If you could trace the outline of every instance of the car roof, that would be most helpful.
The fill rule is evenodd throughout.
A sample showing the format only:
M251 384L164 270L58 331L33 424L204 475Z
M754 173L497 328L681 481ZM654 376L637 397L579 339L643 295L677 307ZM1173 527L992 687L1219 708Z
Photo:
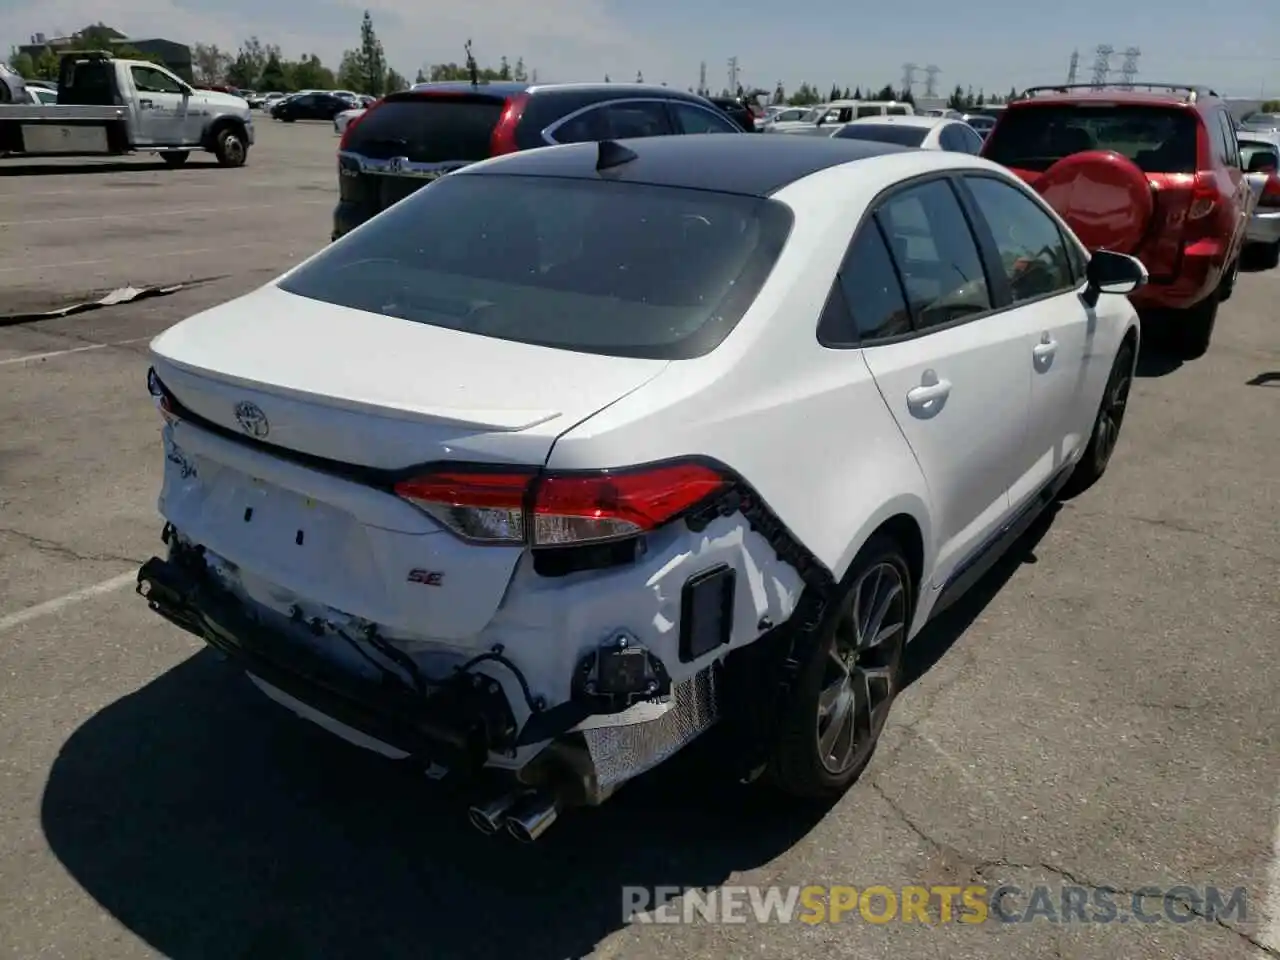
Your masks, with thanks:
M962 122L948 118L923 115L873 115L854 119L851 124L892 124L900 126L926 128L931 128L943 123L955 123Z
M826 137L793 137L716 133L651 137L614 141L636 154L636 159L599 173L596 169L600 146L594 142L570 144L514 153L457 170L452 176L496 174L501 175L594 179L602 177L618 181L766 197L791 184L821 170L864 159L897 153L918 153L914 149L876 141L836 140Z

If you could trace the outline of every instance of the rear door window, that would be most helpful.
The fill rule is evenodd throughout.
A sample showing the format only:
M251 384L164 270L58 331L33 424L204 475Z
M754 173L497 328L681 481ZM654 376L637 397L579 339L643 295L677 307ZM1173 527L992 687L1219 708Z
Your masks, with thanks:
M1020 189L991 177L967 176L964 181L972 194L975 205L990 228L1015 304L1074 289L1073 267L1066 244L1056 222Z
M609 139L619 139L658 136L675 132L668 118L664 104L660 101L621 101L601 104L572 117L553 130L551 137L558 143L590 142Z
M784 247L793 219L787 206L767 198L622 182L458 173L436 180L336 243L277 283L289 293L369 313L503 339L597 354L672 359L698 356L715 348L747 311Z
M728 120L696 105L680 101L671 101L668 105L674 115L678 131L685 134L720 133L741 133L741 129Z
M912 187L891 196L877 211L876 218L891 248L917 327L922 329L949 323L991 310L993 306L977 243L952 187L946 181L936 180Z
M504 109L504 100L491 97L469 97L429 98L419 95L389 102L367 113L352 132L346 149L372 159L386 159L397 156L407 156L411 162L428 163L452 161L477 161L489 157L491 137Z
M983 156L1005 166L1032 171L1043 171L1067 156L1089 150L1108 150L1122 154L1147 173L1194 173L1197 169L1197 116L1186 108L1139 105L1044 104L1010 108L987 140Z

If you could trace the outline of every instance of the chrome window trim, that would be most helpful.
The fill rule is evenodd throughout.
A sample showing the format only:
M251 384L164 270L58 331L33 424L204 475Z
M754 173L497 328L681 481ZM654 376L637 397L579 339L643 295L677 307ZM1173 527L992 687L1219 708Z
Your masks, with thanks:
M542 130L540 136L549 145L561 145L559 141L554 138L555 131L565 124L591 111L611 106L624 104L651 103L665 105L675 98L649 97L625 97L596 101L563 116Z

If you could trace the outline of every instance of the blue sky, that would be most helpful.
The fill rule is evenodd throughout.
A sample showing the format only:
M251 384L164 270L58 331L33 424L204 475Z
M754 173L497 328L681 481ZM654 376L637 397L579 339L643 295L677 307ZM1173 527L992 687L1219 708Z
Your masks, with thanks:
M411 76L421 64L462 59L462 43L471 36L478 60L495 63L502 54L538 69L540 79L634 79L637 70L647 79L686 87L697 83L699 62L706 60L710 86L727 84L727 58L738 56L743 83L770 87L780 79L791 89L806 80L818 86L899 83L904 61L940 66L939 87L946 91L958 84L1005 93L1010 86L1063 81L1072 49L1081 50L1081 79L1089 79L1096 45L1140 46L1140 79L1206 82L1231 95L1280 97L1280 3L1270 0L1220 4L1217 14L1201 0L1138 0L1127 5L1111 0L1076 0L1072 5L1016 3L1005 0L971 0L967 5L933 0L869 8L842 0L793 0L789 3L713 0L482 0L474 4L436 0L376 0L369 5L393 66ZM290 56L312 51L335 65L343 49L356 43L363 4L331 0L100 0L0 0L0 42L19 43L35 32L69 31L99 18L132 35L162 36L191 43L206 40L233 47L249 32L281 45Z

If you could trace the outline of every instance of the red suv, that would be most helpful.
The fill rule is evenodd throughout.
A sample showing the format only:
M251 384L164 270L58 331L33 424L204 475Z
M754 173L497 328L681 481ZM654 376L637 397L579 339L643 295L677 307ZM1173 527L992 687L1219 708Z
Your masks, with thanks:
M1203 355L1209 344L1219 303L1229 298L1234 287L1252 201L1230 115L1214 91L1189 86L1144 84L1138 89L1116 89L1089 84L1032 88L1008 104L985 142L981 155L1014 170L1060 213L1090 250L1105 249L1137 256L1148 269L1151 281L1132 297L1140 311L1164 314L1184 355Z

